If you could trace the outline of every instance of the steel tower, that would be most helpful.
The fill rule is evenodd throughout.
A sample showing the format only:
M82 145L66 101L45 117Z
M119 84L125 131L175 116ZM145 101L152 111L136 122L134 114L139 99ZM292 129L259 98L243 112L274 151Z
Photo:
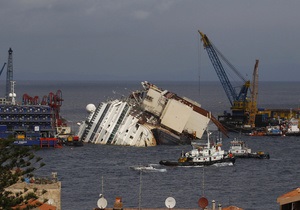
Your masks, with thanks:
M10 48L9 47L8 54L8 58L7 69L6 86L6 94L5 96L7 100L9 99L9 95L11 92L11 83L13 80L13 60L12 56L13 50Z

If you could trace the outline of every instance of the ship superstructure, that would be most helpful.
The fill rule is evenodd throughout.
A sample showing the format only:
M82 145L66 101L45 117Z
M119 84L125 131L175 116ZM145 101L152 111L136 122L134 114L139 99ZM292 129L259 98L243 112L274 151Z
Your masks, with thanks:
M89 142L99 144L106 144L123 145L143 147L144 146L154 146L158 144L185 144L189 143L196 138L201 138L208 125L211 121L217 125L222 132L227 133L220 123L208 111L201 108L200 104L189 99L180 97L174 93L161 89L154 85L148 82L142 82L142 90L133 92L126 98L122 100L115 100L100 103L97 107L91 104L87 105L87 109L90 113L86 120L81 123L78 132L79 139L84 142Z

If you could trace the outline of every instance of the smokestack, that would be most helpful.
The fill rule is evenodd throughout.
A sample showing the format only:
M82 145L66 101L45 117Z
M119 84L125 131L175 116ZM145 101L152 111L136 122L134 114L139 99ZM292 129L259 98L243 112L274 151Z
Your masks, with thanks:
M218 210L222 210L222 205L220 204L218 204Z

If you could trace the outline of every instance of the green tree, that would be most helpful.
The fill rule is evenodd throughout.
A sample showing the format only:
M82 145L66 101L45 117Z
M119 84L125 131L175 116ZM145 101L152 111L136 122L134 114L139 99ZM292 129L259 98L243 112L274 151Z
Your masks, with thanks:
M20 181L24 181L24 176L29 178L33 176L33 172L44 165L44 163L41 163L42 158L36 156L34 152L39 148L13 145L14 139L10 138L8 139L0 139L0 209L8 210L17 205L27 202L27 199L34 197L33 195L25 197L24 198L23 193L27 190L22 190L24 191L16 194L17 195L5 191L5 188L10 186Z

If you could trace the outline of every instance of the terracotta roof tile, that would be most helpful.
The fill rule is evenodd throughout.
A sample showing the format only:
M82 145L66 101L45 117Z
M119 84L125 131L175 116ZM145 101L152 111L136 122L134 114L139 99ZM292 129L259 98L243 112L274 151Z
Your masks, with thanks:
M284 194L277 198L277 202L281 204L279 205L285 205L283 204L291 203L296 201L300 201L300 188L297 188L289 192Z
M37 208L40 210L56 210L56 207L45 203Z
M223 210L242 210L244 209L234 206L228 206L230 207L225 207L221 209Z
M300 188L296 188L296 189L284 194L279 197L280 198L284 198L293 197L299 195L300 195Z

